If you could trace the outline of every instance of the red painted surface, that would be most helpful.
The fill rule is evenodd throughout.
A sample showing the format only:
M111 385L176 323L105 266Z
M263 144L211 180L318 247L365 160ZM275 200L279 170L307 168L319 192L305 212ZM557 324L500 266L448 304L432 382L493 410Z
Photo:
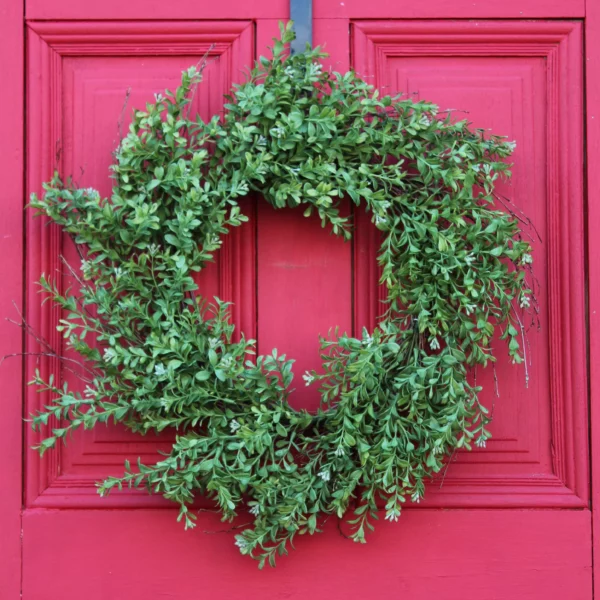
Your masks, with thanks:
M588 194L587 211L589 296L588 300L589 320L589 343L591 426L592 486L594 577L594 591L596 597L600 597L600 569L598 561L600 554L600 367L600 270L598 258L600 254L600 203L598 191L600 190L600 171L597 167L600 160L600 4L593 0L587 0L585 29L586 37L585 57L587 96L586 134L587 146L587 178Z
M397 524L380 522L367 545L358 545L343 538L331 520L320 536L298 538L296 553L273 570L258 571L255 564L239 554L229 534L186 532L174 522L172 511L99 511L31 509L24 515L24 600L196 600L336 600L341 599L364 600L591 600L590 511L523 510L407 511ZM223 524L213 515L202 515L199 527L209 532L222 530Z
M258 351L262 354L269 353L275 348L296 360L293 369L295 376L290 402L294 408L318 409L320 398L316 387L306 388L301 375L307 370L317 368L320 363L318 342L319 336L327 337L329 330L338 325L340 333L352 334L352 293L351 245L322 228L317 214L307 219L302 216L303 209L276 210L261 202L258 209L257 295L258 313Z
M24 75L23 32L23 1L17 0L0 5L0 68L3 90L0 94L0 114L4 115L0 145L0 162L3 172L0 190L0 357L22 352L22 337L19 328L7 321L7 316L19 322L19 313L23 307L23 165L23 83ZM21 511L22 489L22 402L23 360L19 355L5 359L0 368L0 382L2 414L0 431L0 599L19 599L21 581Z
M413 2L405 0L377 0L367 2L363 0L316 0L313 5L314 17L320 19L452 19L462 18L473 19L491 19L512 18L517 19L546 18L582 18L585 13L585 0L575 0L568 2L564 0L505 0L501 2L492 2L488 0L429 0L425 2ZM34 1L41 4L43 0Z
M592 503L600 497L598 466L592 462L592 494L589 488L588 429L594 454L600 453L597 406L588 417L584 250L582 25L570 19L586 17L588 162L600 159L599 106L600 14L592 1L585 14L584 0L508 0L504 2L351 0L314 0L314 42L325 43L333 69L344 71L351 65L385 92L403 92L439 103L444 108L462 108L475 124L517 140L513 182L502 190L534 220L544 241L535 245L536 273L540 282L542 331L530 334L532 361L530 388L526 389L522 372L499 360L500 399L494 405L493 440L485 450L457 455L443 475L429 486L426 502L406 510L399 524L381 524L365 547L347 542L330 521L323 535L297 541L298 550L273 571L260 572L235 550L232 533L206 533L226 528L210 513L201 513L197 530L184 532L168 502L132 490L100 499L93 482L106 475L121 472L124 458L151 460L168 442L169 436L140 438L114 427L77 434L72 443L46 455L43 461L26 449L23 489L21 483L21 414L35 409L45 399L28 389L23 399L19 362L0 368L4 405L0 439L0 532L0 600L17 598L21 584L24 600L175 598L399 598L590 599L592 595ZM27 189L35 192L56 166L108 194L111 185L107 175L126 89L132 87L128 108L141 105L166 86L175 86L179 70L210 50L212 62L194 103L203 117L221 111L223 94L277 33L277 19L288 16L287 1L173 2L139 0L86 3L70 0L29 0L27 7ZM350 332L375 323L382 294L377 285L377 235L360 209L355 211L356 236L346 244L297 211L276 211L254 198L244 206L252 221L229 235L216 262L199 280L206 294L234 301L233 319L264 353L274 347L297 359L293 405L314 408L319 399L302 385L302 371L318 367L317 336L336 326ZM11 301L22 302L22 53L22 7L14 3L2 13L0 47L12 50L2 80L14 93L0 95L5 122L0 150L5 173L0 194L0 248L3 257L0 317L13 314ZM25 280L26 311L29 322L60 349L55 310L41 304L34 283L41 272L56 273L60 254L73 252L59 232L27 217ZM600 294L597 261L589 260L591 393L597 396ZM599 169L588 170L589 257L595 257L600 214L594 199L600 191ZM0 353L21 349L21 335L0 319ZM480 375L487 404L493 405L492 374ZM26 377L38 365L45 373L57 367L49 361L28 359ZM21 548L21 489L24 493ZM26 447L37 440L28 430ZM37 351L30 339L26 350Z
M517 141L512 182L501 185L500 192L532 218L543 242L533 242L539 288L541 331L531 330L532 379L526 390L522 373L514 369L502 352L497 363L500 397L495 403L493 438L485 450L461 454L444 479L443 489L431 489L424 505L455 506L586 506L588 501L587 421L585 353L584 254L583 223L581 29L577 23L523 22L358 21L353 23L353 51L357 72L373 79L374 84L390 93L403 92L416 99L428 99L445 108L461 108L455 118L466 118L475 125ZM359 295L355 314L364 323L373 323L378 298L371 294L364 307ZM493 405L493 373L489 370L477 376L488 406ZM356 262L358 282L363 265L374 264L378 242L372 237L362 250L370 254L367 261ZM358 284L358 295L374 288L372 278L367 286Z

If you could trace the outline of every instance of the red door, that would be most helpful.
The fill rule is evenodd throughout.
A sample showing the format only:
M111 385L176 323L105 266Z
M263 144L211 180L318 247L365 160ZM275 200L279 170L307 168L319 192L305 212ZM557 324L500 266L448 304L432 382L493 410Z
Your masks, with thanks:
M487 448L456 455L438 479L430 483L425 501L406 510L397 524L380 523L364 547L344 539L331 519L322 535L299 539L296 550L273 570L257 571L256 564L237 552L232 535L213 513L201 512L197 529L185 532L167 501L130 490L100 499L93 484L108 474L121 474L125 458L150 461L169 444L169 436L140 438L115 427L78 433L69 445L46 454L43 460L27 449L37 441L34 433L25 430L22 509L17 517L18 492L10 496L10 535L21 525L21 537L0 550L1 561L11 565L0 598L33 600L203 598L588 599L592 598L592 542L584 259L583 0L506 0L500 3L366 0L313 0L314 42L326 46L334 70L354 68L386 93L402 93L465 112L474 124L517 141L513 181L501 191L532 218L543 240L534 247L541 305L541 331L531 335L531 376L528 388L522 372L501 361L497 368L500 398L494 401L494 378L491 372L483 376L486 403L494 410L493 437ZM85 2L73 0L28 0L26 7L26 192L38 191L55 167L108 195L111 154L134 106L142 106L157 92L176 84L180 71L209 51L212 61L194 102L204 118L221 111L224 94L277 33L277 21L289 17L287 0L208 3L184 0L168 3L144 0ZM356 235L349 245L321 230L320 223L293 210L276 211L257 198L246 205L252 221L234 234L202 282L206 292L235 302L234 320L264 353L275 347L296 359L295 376L318 365L318 335L337 325L349 333L374 324L378 309L376 236L361 212L355 212ZM26 322L58 349L57 312L41 303L35 284L40 274L60 271L60 255L75 256L66 238L26 214L24 300ZM18 301L20 253L15 245L1 298L7 314L13 314L7 294ZM19 418L21 372L1 367L12 417ZM291 400L295 407L315 408L319 398L299 384ZM18 227L22 207L7 195L3 227ZM29 355L24 366L26 381L37 366L48 372L58 367L45 357ZM27 387L23 413L33 412L45 399ZM14 420L0 424L0 432L14 445ZM41 352L35 339L26 339L27 353ZM10 470L9 488L21 488ZM16 32L19 15L11 17Z

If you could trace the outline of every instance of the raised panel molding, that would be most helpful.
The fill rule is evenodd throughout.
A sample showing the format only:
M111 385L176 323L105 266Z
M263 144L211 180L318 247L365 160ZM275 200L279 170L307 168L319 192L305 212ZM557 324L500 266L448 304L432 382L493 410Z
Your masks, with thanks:
M489 113L506 112L517 131L508 132L518 142L515 169L516 203L524 202L544 224L543 243L536 245L536 262L541 270L543 332L531 334L537 366L534 358L531 389L498 398L495 411L512 410L512 426L496 423L501 429L484 450L457 454L442 475L429 485L424 507L584 507L588 505L589 470L588 456L583 205L582 47L581 26L578 22L456 21L357 21L352 23L352 55L354 68L385 93L407 92L420 99L420 89L441 93L453 86L502 99L498 109L488 108ZM376 257L379 237L364 214L358 214L354 250L355 278L355 331L374 326L384 292L377 287ZM498 370L502 387L523 386L521 373L508 367L505 372L500 360ZM526 156L530 162L519 164L519 156ZM422 97L436 102L435 97Z
M546 334L548 338L548 392L542 412L547 415L547 424L533 412L537 405L527 404L515 431L504 431L488 449L455 457L447 471L429 487L424 507L584 507L588 504L587 403L584 303L582 152L582 45L580 25L573 22L478 22L359 21L352 24L352 54L355 68L379 86L390 86L389 61L425 57L537 58L544 61L545 93L544 129L547 154L540 167L544 172L546 228L543 247L546 253ZM67 135L76 125L64 92L69 83L65 76L79 59L103 58L124 62L132 57L201 57L208 51L218 61L212 67L218 82L215 99L241 77L241 69L253 60L254 28L250 22L40 22L28 23L27 139L28 147L27 192L39 191L41 182L48 179L56 165L62 169L70 159L65 144ZM109 472L121 473L124 457L153 459L157 449L166 449L165 438L131 437L117 428L90 432L40 459L32 452L26 451L26 505L34 508L171 506L161 498L130 490L101 499L96 495L94 482ZM248 337L256 337L252 288L255 276L254 241L253 224L235 230L224 245L214 277L221 297L236 302L233 317ZM62 342L55 328L59 315L48 303L42 306L34 283L41 273L56 273L64 244L59 230L27 215L27 300L26 317L31 326L58 349ZM360 213L354 245L354 329L374 325L383 293L377 287L377 232L370 229ZM27 379L37 367L45 374L60 371L60 364L46 357L27 358ZM28 387L25 406L28 414L48 400ZM29 338L27 352L40 352L39 344ZM26 446L35 445L37 435L28 430ZM65 150L56 158L59 146ZM505 399L500 397L496 411Z
M141 106L168 83L171 88L175 85L181 69L209 54L205 83L193 100L204 118L221 110L224 94L230 90L232 84L243 80L243 69L254 60L254 26L250 21L212 22L168 22L33 22L28 24L28 51L27 124L28 154L27 193L41 191L41 183L51 178L54 169L78 179L80 167L86 169L81 180L99 187L104 194L110 193L108 182L110 157L106 155L91 165L81 165L77 162L81 152L98 142L99 150L110 152L116 144L95 117L99 104L107 114L106 102L121 107L133 73L139 85L134 84L128 107ZM110 473L122 472L124 459L141 456L143 460L156 460L158 450L169 448L167 436L134 436L120 427L76 433L71 443L46 454L42 460L28 448L39 441L39 433L27 432L25 500L28 507L114 507L171 506L161 498L131 489L102 500L96 493L95 482ZM249 201L246 211L252 222L232 231L226 238L211 273L207 273L207 286L225 300L233 301L232 319L248 337L255 338L254 262L254 202ZM26 319L33 329L56 349L62 349L62 340L55 328L60 314L48 303L42 305L36 284L41 273L53 274L61 271L60 256L72 252L59 230L27 212L26 283ZM58 360L34 354L45 352L36 339L28 337L27 379L38 367L42 374L59 373L66 377ZM49 399L27 387L26 408L27 415L48 403ZM119 108L111 125L116 139Z

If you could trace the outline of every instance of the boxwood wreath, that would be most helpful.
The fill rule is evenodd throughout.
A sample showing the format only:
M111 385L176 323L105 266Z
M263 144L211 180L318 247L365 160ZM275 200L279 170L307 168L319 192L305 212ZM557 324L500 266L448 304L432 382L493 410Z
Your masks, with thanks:
M516 145L455 120L433 104L379 94L352 71L343 75L323 70L319 47L288 57L284 47L295 36L289 23L275 42L270 60L262 57L243 84L235 87L224 115L206 122L189 113L191 96L202 78L202 65L184 70L180 86L134 113L130 131L116 149L111 199L55 176L30 203L73 238L81 258L81 271L66 263L79 291L62 291L59 282L42 276L41 287L64 312L58 328L82 360L83 394L36 372L32 383L53 400L31 419L34 430L60 423L37 447L42 454L77 428L119 422L140 435L172 428L178 431L171 450L155 464L126 465L123 477L109 477L98 486L101 496L123 486L142 486L177 503L186 528L195 526L194 496L199 493L213 499L228 522L247 509L253 522L239 529L234 541L242 553L274 566L276 554L285 554L297 535L318 532L330 514L347 520L351 539L362 543L382 508L386 519L397 520L407 499L417 503L424 495L426 478L439 471L454 450L486 445L490 415L478 398L481 389L469 374L493 362L498 339L505 340L512 363L527 363L525 315L536 311L530 276L532 245L522 237L524 219L494 193L498 177L511 175L506 160ZM238 200L256 192L277 209L303 207L306 216L316 213L325 227L347 240L351 237L352 220L338 210L343 197L370 213L383 238L378 258L388 300L376 329L356 337L336 332L321 340L322 372L304 373L305 385L319 385L322 403L316 415L292 409L288 403L293 381L292 360L276 351L253 358L255 340L234 338L226 302L203 299L194 278L219 249L224 234L246 222Z

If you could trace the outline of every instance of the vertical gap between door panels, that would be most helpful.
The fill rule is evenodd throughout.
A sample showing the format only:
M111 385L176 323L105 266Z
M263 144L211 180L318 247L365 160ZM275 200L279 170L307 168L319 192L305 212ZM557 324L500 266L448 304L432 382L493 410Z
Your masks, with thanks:
M254 328L256 342L255 353L257 359L259 355L259 305L258 282L259 273L258 268L258 225L259 213L258 209L259 199L259 195L255 193L252 197L250 211L254 218L252 225L254 229L254 287L253 291L254 299L254 317L255 321ZM252 20L253 36L253 59L258 61L258 26L256 20Z
M356 325L356 291L355 270L356 266L355 261L357 226L357 207L351 199L351 214L353 230L351 239L350 260L350 265L351 273L350 282L351 288L350 292L351 296L351 333L352 337L358 337L358 333ZM353 31L352 22L348 23L348 64L351 69L353 66L353 57L352 53L353 43Z
M21 430L22 434L21 447L21 486L20 535L19 588L20 596L23 597L24 579L24 549L23 526L23 512L25 504L25 474L27 446L26 442L27 424L25 420L26 416L26 407L25 403L26 393L25 355L21 361L21 410L22 417ZM27 33L25 0L22 0L22 60L23 78L21 87L23 116L22 121L22 196L21 200L24 206L26 201L27 167L27 77ZM22 282L21 291L22 295L20 308L22 316L26 316L26 250L27 246L26 229L26 211L22 210ZM21 328L21 348L25 353L26 341L26 330Z
M586 119L587 111L587 71L586 67L587 29L584 25L582 31L582 75L583 81L582 96L583 118L583 163L582 167L583 187L583 216L584 260L585 308L584 312L585 318L586 342L586 366L587 380L586 384L588 417L587 421L588 431L588 447L589 467L588 476L589 498L591 517L591 560L592 566L591 573L593 596L595 596L595 568L597 557L594 550L595 518L593 507L594 500L592 475L594 460L592 448L591 395L590 335L589 302L589 266L588 229L585 225L588 221L588 190L587 179L588 167L587 144L587 123Z

